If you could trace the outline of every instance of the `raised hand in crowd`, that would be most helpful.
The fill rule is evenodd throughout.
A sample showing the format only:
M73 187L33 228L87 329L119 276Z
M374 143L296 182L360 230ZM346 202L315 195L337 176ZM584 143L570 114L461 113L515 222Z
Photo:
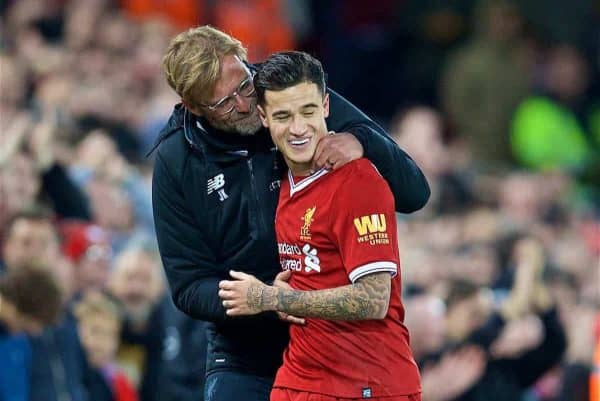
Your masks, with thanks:
M544 334L543 326L539 318L533 315L529 315L522 318L511 321L507 323L500 335L492 344L490 348L490 352L491 356L498 359L503 358L516 358L520 356L525 352L537 346L542 342Z
M462 394L475 384L482 376L485 371L487 360L485 353L479 346L466 346L446 353L438 363L430 367L426 366L422 369L421 376L423 392L423 401L444 401L451 400Z

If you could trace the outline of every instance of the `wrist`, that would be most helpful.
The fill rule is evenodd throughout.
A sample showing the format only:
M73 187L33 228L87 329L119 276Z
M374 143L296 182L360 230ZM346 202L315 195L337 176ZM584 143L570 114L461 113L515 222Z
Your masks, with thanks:
M279 288L267 285L264 285L262 289L261 298L261 311L264 312L273 311L277 311L277 297L279 292Z

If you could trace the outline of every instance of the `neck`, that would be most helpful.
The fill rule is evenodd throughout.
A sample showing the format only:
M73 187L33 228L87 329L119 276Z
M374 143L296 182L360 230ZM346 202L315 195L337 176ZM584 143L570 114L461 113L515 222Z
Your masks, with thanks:
M308 163L295 163L291 161L286 159L286 162L293 176L298 177L303 177L311 175L311 167L312 161Z

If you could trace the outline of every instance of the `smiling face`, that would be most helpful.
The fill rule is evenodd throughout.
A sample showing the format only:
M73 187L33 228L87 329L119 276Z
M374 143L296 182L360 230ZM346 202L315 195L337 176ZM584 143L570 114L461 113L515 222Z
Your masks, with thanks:
M328 133L325 119L329 114L329 99L328 94L323 95L315 83L303 82L280 91L265 91L265 106L258 106L263 125L269 129L274 142L282 153L288 166L294 175L300 176L309 175L312 160L315 153L318 141Z
M237 133L243 135L253 135L262 127L257 110L257 99L253 93L249 96L244 95L245 91L243 85L253 85L250 72L238 57L231 55L225 55L221 62L219 77L214 87L212 95L204 99L200 99L194 104L186 104L186 107L196 115L204 116L211 126L217 129L227 132ZM216 108L207 107L206 105L214 106L220 102L221 106ZM231 105L234 109L227 112ZM221 102L227 98L226 102Z

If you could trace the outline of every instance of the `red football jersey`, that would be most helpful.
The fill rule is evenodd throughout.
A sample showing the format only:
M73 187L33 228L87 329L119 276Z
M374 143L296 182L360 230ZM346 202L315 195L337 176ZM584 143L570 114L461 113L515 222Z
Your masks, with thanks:
M387 316L383 320L335 321L307 318L305 326L290 325L290 344L285 352L283 365L278 371L274 386L324 394L345 398L364 398L411 394L420 392L420 380L417 366L410 351L408 331L403 324L404 310L401 301L401 288L394 201L393 196L386 182L367 159L358 159L335 171L322 170L306 178L296 179L289 174L282 182L276 217L276 229L281 267L292 272L290 285L297 290L322 290L348 285L366 275L377 272L388 272L393 275L390 304Z

